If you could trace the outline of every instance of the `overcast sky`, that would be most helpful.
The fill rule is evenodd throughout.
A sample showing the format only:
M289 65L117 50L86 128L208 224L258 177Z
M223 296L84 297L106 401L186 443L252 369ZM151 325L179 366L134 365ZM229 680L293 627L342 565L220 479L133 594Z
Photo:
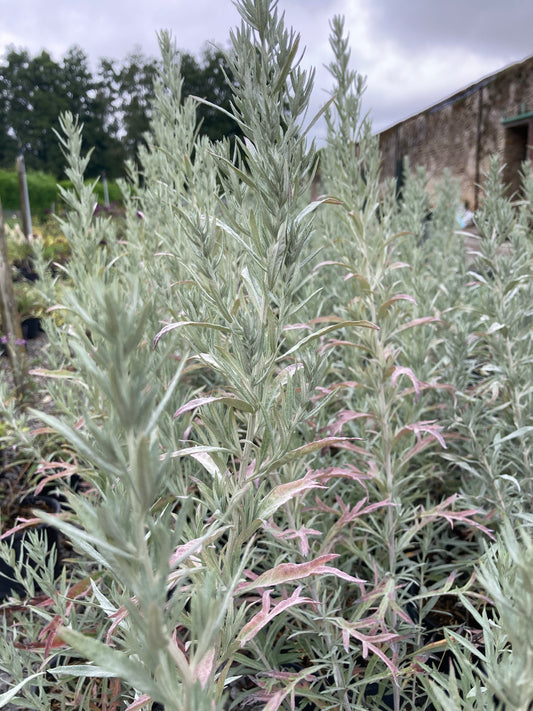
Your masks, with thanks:
M323 66L332 60L329 43L329 19L336 14L344 15L351 42L353 68L368 79L364 110L370 112L375 130L380 130L435 103L467 85L533 53L533 0L279 0L279 9L285 11L286 19L302 36L302 44L307 47L304 64L318 68L313 104L315 110L326 100L331 78ZM136 48L148 55L158 56L156 32L162 29L171 29L179 48L197 54L208 41L223 47L228 46L229 29L241 20L231 0L65 0L0 0L0 56L10 44L34 54L45 48L58 61L73 44L79 45L94 62L101 57L122 59Z

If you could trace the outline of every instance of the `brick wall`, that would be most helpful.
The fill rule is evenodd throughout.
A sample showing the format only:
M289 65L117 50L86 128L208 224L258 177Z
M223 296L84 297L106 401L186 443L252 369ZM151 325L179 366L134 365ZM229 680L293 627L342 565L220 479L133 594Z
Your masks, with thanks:
M518 173L521 162L527 157L533 158L533 134L533 60L532 56L468 87L420 113L405 120L380 133L380 146L382 154L382 178L397 177L401 161L408 156L411 167L424 166L428 173L430 191L441 178L443 169L447 167L460 181L462 199L469 202L471 207L477 207L480 199L478 184L482 179L492 154L498 154L505 165L503 175L511 192L519 188Z

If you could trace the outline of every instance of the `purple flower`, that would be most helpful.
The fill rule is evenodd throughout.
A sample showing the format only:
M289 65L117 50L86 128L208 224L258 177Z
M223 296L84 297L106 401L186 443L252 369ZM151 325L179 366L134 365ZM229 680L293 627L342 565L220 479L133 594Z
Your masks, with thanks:
M8 334L0 337L0 341L2 344L6 344L13 339L11 333L8 333ZM22 346L26 344L26 340L22 338L15 338L14 341L14 345L18 346Z

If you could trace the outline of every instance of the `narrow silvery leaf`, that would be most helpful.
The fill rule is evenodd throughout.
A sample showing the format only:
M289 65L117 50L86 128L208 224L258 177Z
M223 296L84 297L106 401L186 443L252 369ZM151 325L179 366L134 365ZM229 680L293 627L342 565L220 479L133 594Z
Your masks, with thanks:
M167 325L157 333L154 338L153 345L154 349L159 342L160 339L169 332L178 328L187 327L208 328L225 332L229 332L229 329L225 326L213 323L189 321L183 321L179 322L173 323Z
M99 666L106 670L108 674L120 677L134 686L141 689L155 698L160 697L156 684L147 671L144 665L123 653L110 647L99 641L72 629L64 627L58 627L58 634L64 641L71 645L89 659L93 660Z
M173 417L178 417L186 412L193 410L204 405L216 402L248 412L252 412L254 411L251 405L241 399L229 396L219 396L217 397L209 397L195 398L179 408L175 413Z
M47 672L38 672L30 675L4 693L0 694L0 708L2 708L8 704L12 700L16 697L19 692L23 689L26 684L39 677L45 674Z
M305 337L277 359L279 361L295 352L312 341L332 331L337 330L340 328L358 328L360 327L379 330L379 327L369 321L363 320L358 321L342 321L325 327Z

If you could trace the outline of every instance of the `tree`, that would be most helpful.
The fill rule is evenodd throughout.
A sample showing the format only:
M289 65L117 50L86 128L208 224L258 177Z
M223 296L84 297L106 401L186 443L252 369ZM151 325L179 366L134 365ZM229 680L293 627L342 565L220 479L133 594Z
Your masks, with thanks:
M28 63L26 90L28 94L30 105L30 110L25 122L25 130L19 133L18 138L24 150L27 167L39 170L45 169L55 175L60 175L64 161L54 131L59 129L58 115L69 108L69 103L65 85L66 76L62 66L54 61L48 52L44 51Z
M106 131L109 110L98 91L98 85L89 69L87 56L79 47L71 47L60 63L54 61L48 52L44 51L32 58L26 50L10 49L0 65L0 166L12 169L18 150L24 150L26 166L30 169L41 170L62 177L64 161L54 130L59 128L58 116L67 109L76 114L84 125L87 145L95 147L89 173L93 175L106 168L111 175L121 174L124 155L120 141Z
M85 144L93 149L93 154L87 171L88 177L95 177L105 171L110 178L118 177L123 174L123 166L125 155L123 145L114 132L109 129L113 121L111 108L108 102L99 77L94 77L89 68L87 55L79 47L72 47L65 56L62 64L65 80L65 91L69 104L69 109L73 114L78 116L80 121L84 126L83 132Z
M0 138L1 149L1 162L6 167L12 167L18 150L24 151L27 168L38 170L45 169L57 175L63 162L52 128L58 128L57 115L68 108L69 102L65 89L66 76L61 65L55 62L47 51L43 51L32 59L26 50L18 51L12 48L7 54L1 72L4 118L3 134Z
M0 95L1 99L0 136L0 166L13 168L18 150L19 136L25 134L25 119L28 115L30 110L29 98L26 92L26 77L30 60L28 52L24 50L17 52L12 48L7 53L5 59L0 67Z
M108 58L101 59L99 66L99 89L100 97L106 101L111 111L111 118L106 128L109 134L121 141L125 158L136 159L139 146L143 140L143 136L148 129L150 117L150 108L154 97L153 83L158 71L158 64L156 60L145 56L139 51L135 51L120 63Z
M105 170L110 178L121 176L125 158L136 160L139 148L149 127L154 93L154 82L159 72L159 61L136 50L120 62L104 58L100 60L96 76L91 73L86 52L74 45L58 63L45 51L32 58L26 49L18 50L11 46L0 63L0 167L13 168L18 150L23 150L27 168L44 171L62 178L64 161L54 130L58 128L58 116L67 109L77 116L84 127L84 144L94 149L87 175L93 178ZM198 59L188 53L181 54L181 70L183 78L183 96L194 95L229 111L232 96L230 67L222 51L208 47ZM199 132L214 141L239 134L237 125L230 117L211 106L198 103Z
M221 50L208 47L204 50L200 63L193 55L186 53L181 54L181 68L183 79L183 96L193 95L206 100L228 111L232 97L231 84L233 80L230 68L224 54ZM201 123L200 134L204 134L214 141L226 137L231 137L240 133L236 122L224 113L211 106L204 104L198 104L198 116Z

